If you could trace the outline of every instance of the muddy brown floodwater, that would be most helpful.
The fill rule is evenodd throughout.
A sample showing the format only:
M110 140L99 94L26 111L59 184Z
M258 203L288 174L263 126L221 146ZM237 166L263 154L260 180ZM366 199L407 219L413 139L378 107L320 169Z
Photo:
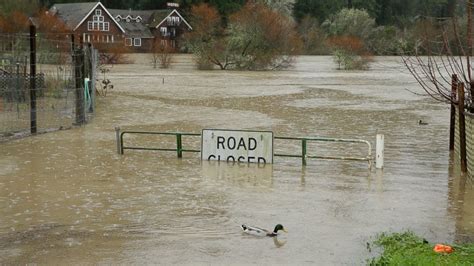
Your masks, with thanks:
M474 235L474 197L471 180L463 178L451 163L448 145L449 106L411 93L420 89L396 57L376 58L370 71L337 71L330 57L299 57L294 69L275 72L198 71L193 69L189 56L178 56L174 68L167 70L152 69L144 55L135 55L135 64L114 66L108 77L115 86L106 98L99 98L96 118L87 126L0 143L0 264L22 264L29 263L52 264L102 263L113 264L317 264L321 265L364 264L374 253L367 250L366 243L372 241L378 232L411 230L433 242L470 241ZM174 153L127 151L122 157L116 153L114 126L136 130L199 132L204 128L271 130L277 136L320 136L368 139L374 144L376 132L385 134L385 171L369 171L365 162L309 160L305 168L298 159L275 157L275 164L262 167L201 162L198 155L186 153L183 159L177 159ZM271 228L279 222L290 231L275 239L250 237L242 234L239 227L241 223ZM309 146L308 153L321 155L362 153L365 147L323 144ZM153 146L173 145L173 139L130 136L126 144ZM299 144L275 142L276 150L299 153ZM185 138L184 144L195 147L199 141ZM420 118L430 125L418 126Z

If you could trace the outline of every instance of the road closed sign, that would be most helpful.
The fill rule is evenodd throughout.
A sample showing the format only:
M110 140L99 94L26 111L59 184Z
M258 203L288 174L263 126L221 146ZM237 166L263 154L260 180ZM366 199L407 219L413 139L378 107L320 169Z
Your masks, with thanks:
M273 132L267 131L254 131L232 130L225 130L203 129L202 133L201 148L201 156L202 160L208 160L245 163L273 163Z

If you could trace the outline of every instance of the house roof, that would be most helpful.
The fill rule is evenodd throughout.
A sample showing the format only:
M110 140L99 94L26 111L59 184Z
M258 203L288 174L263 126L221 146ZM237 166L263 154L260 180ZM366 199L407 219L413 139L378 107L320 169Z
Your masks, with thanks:
M98 2L84 2L82 3L77 3L57 4L53 5L50 10L51 12L61 18L66 24L70 28L74 30L78 28L93 11L97 6L101 6L105 11L122 31L124 32L124 29L117 23L108 10L104 7L102 3Z
M142 18L143 23L148 24L151 17L156 10L134 10L114 9L109 9L109 11L114 17L114 18L118 16L119 15L124 19L129 15L133 18L135 18L139 16Z
M155 10L155 11L150 18L149 22L149 26L154 28L158 26L163 20L171 14L171 12L172 11L164 9L166 10Z
M156 15L153 20L153 24L150 24L150 27L158 28L166 19L168 17L174 14L180 17L183 23L184 22L186 24L189 30L192 30L192 28L190 25L182 16L176 9L175 9L170 12L169 10L163 10L167 12L166 16L165 14L164 16L165 12L161 13L155 12Z
M147 26L142 23L136 22L127 22L123 20L119 21L121 22L118 22L125 30L127 36L132 37L148 38L152 38L154 37L150 30Z
M85 2L83 3L77 3L57 4L53 5L50 10L52 12L61 18L66 24L69 28L74 29L83 19L86 15L90 11L94 8L97 2Z

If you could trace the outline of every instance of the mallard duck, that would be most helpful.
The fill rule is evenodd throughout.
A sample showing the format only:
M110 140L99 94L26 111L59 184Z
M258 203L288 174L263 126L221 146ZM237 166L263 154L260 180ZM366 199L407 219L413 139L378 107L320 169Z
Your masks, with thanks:
M280 224L277 224L272 232L268 231L270 230L263 229L258 227L250 226L244 224L240 226L244 232L245 233L257 236L265 236L274 237L278 235L278 231L281 230L285 232L287 232L285 228Z
M421 120L418 121L419 125L428 125L428 123Z

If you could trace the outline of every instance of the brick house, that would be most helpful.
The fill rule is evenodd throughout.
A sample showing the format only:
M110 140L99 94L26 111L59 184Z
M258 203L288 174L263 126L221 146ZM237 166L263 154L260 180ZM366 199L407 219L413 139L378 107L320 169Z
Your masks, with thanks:
M87 2L83 3L56 4L51 7L50 12L62 20L75 35L78 38L85 43L93 43L97 47L102 47L107 48L112 47L116 47L128 49L133 52L149 52L155 40L160 42L164 46L169 46L178 49L180 48L178 41L180 35L187 31L192 30L192 28L176 9L154 10L126 10L112 9L108 10L101 2Z

